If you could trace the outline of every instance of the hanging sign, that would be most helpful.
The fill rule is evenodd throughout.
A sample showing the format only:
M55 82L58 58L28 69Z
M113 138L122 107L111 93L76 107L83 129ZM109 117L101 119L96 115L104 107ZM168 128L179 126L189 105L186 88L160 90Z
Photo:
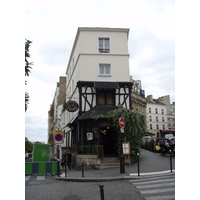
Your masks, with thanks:
M77 102L75 101L69 100L71 101L66 102L66 104L65 109L70 112L74 112L78 110L79 107Z
M93 140L93 133L91 132L87 132L87 140Z

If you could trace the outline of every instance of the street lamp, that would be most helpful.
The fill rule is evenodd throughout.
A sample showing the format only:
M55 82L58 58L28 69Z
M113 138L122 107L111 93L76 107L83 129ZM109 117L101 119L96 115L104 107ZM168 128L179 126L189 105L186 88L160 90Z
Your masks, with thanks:
M124 162L124 158L122 146L123 145L122 138L122 133L120 128L121 137L121 141L120 156L120 173L125 173ZM121 114L123 109L123 105L122 105L119 103L117 107L117 110L121 118Z

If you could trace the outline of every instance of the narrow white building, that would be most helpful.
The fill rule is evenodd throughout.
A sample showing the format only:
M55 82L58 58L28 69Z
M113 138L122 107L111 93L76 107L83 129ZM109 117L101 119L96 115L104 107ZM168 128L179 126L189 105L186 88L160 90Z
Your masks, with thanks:
M108 111L114 110L118 104L122 104L124 108L131 109L131 96L132 82L130 82L129 64L128 41L129 29L119 28L78 28L66 71L67 78L66 89L66 110L62 114L62 129L66 146L66 152L70 150L73 154L74 162L75 167L81 164L83 160L88 163L97 162L96 146L102 146L104 156L116 157L117 153L116 145L117 137L111 121L105 120L100 120L95 121L95 116L100 115L106 115ZM94 157L90 160L87 156L82 154L89 154Z

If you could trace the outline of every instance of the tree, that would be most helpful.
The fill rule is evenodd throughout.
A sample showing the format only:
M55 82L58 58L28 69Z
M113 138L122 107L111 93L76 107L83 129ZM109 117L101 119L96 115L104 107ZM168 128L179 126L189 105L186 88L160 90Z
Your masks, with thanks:
M30 58L29 50L30 44L33 42L31 41L30 41L26 39L25 40L25 76L29 76L29 73L31 73L30 69L33 67L29 66L34 64L32 62L28 62L27 58ZM29 102L29 96L27 92L25 92L25 111L27 110ZM27 81L25 79L25 85L27 85Z
M25 137L25 154L26 152L31 153L33 149L33 144L29 141L27 137Z
M107 116L103 116L103 115L96 116L95 120L99 119L100 118L105 118L112 121L113 123L113 125L117 133L118 137L117 143L118 149L118 157L120 154L120 149L121 145L120 134L123 134L123 139L124 141L126 135L126 142L130 142L130 156L135 158L138 152L139 153L140 152L140 148L142 143L142 138L145 134L146 129L145 118L143 115L138 112L129 110L129 109L124 108L121 114L121 117L125 118L124 119L125 126L124 133L120 133L119 115L117 109L114 110L109 112Z

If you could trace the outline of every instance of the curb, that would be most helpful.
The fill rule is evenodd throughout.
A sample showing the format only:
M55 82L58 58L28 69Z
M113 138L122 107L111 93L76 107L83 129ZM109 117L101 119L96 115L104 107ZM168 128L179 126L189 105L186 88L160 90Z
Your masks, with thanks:
M119 181L127 180L132 179L140 179L144 177L140 176L123 176L121 177L104 177L100 178L99 176L99 178L83 177L79 178L69 177L53 177L57 180L65 181L74 182L104 182Z
M73 182L105 182L118 181L134 179L141 179L145 177L145 176L158 175L158 176L160 175L175 174L175 170L172 170L172 174L170 170L165 170L167 171L154 172L140 173L140 176L138 176L138 173L130 173L129 176L113 177L101 177L96 178L88 177L82 177L78 178L74 177L53 177L57 180Z

